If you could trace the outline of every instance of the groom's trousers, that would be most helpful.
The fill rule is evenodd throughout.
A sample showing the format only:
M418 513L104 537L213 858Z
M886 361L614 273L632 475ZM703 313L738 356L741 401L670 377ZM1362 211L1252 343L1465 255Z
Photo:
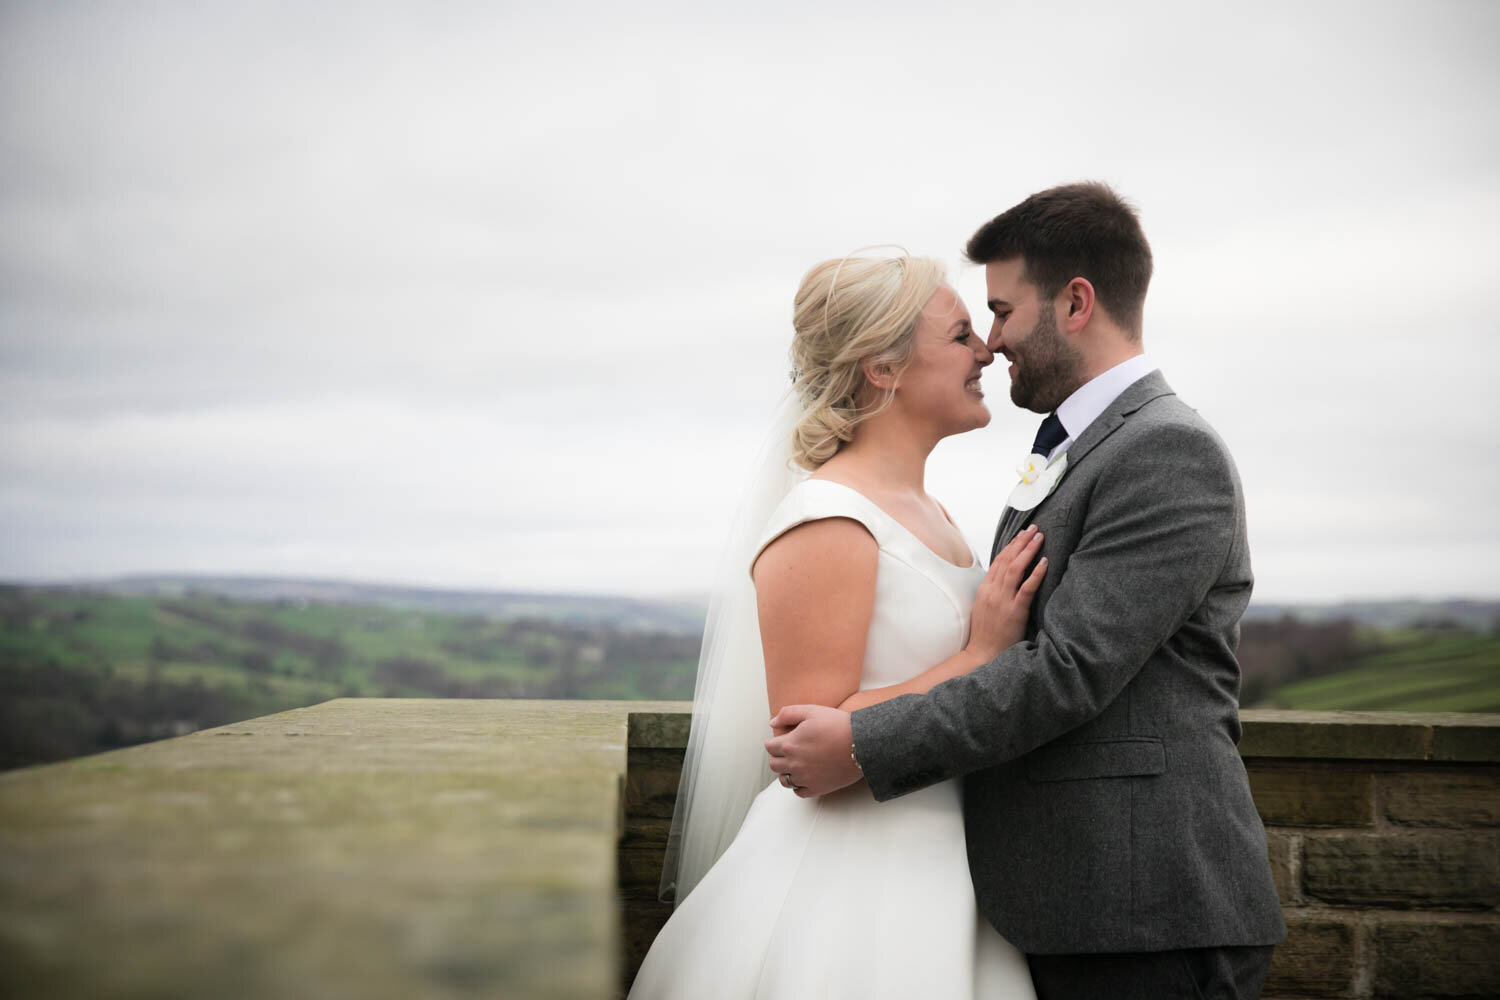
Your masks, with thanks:
M1273 950L1271 946L1209 948L1137 953L1054 955L1031 955L1028 960L1038 1000L1245 1000L1257 1000L1266 977Z

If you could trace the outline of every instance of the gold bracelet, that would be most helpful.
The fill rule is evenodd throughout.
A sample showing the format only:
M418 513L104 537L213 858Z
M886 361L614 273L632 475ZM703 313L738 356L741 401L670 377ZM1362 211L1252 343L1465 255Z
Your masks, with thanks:
M856 768L863 775L863 768L856 756L856 749L855 744L851 741L850 757Z

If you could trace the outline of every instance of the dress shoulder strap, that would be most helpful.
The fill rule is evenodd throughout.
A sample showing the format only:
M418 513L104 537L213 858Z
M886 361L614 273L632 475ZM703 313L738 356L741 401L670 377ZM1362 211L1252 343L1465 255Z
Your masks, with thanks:
M887 547L891 540L893 524L889 516L865 496L852 488L829 480L807 479L795 485L770 517L747 567L748 572L764 549L788 530L810 521L839 517L857 521L867 529L881 547Z

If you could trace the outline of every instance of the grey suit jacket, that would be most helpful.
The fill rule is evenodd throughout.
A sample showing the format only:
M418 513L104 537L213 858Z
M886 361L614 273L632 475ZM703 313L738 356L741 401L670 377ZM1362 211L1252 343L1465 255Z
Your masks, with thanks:
M968 676L858 711L851 716L858 756L875 797L883 800L953 777L965 776L964 801L970 867L981 911L1006 938L1027 953L1048 954L1138 951L1278 943L1286 932L1269 869L1265 836L1237 750L1239 670L1234 651L1252 583L1241 482L1225 447L1205 421L1177 398L1158 371L1132 384L1069 448L1069 466L1053 494L1029 514L1005 511L996 548L1030 522L1041 526L1050 569L1033 605L1027 638Z

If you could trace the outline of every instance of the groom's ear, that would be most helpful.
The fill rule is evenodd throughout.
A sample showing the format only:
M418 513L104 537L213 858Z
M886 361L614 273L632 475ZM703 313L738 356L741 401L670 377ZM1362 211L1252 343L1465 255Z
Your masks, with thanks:
M1076 277L1070 280L1059 295L1059 304L1064 310L1062 326L1069 333L1076 334L1084 328L1093 314L1096 303L1095 292L1091 283L1086 278Z

